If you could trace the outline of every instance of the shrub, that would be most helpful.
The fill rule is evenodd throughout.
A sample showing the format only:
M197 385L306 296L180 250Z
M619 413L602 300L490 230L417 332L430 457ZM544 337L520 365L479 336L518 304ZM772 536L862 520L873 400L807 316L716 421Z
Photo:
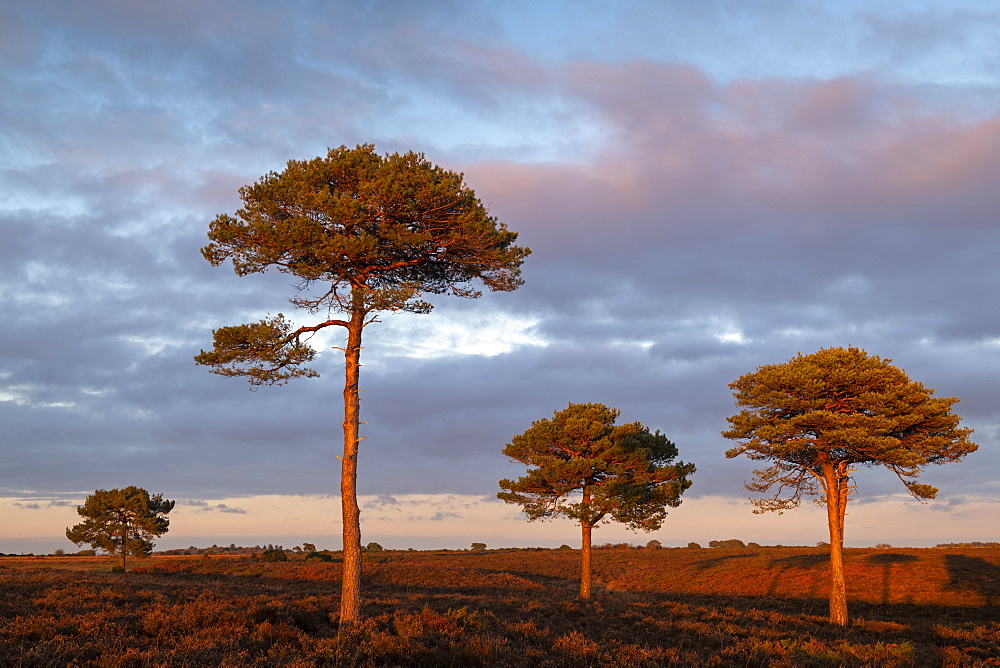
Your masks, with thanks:
M318 552L312 552L307 554L304 561L311 562L332 562L333 560L332 555Z
M475 542L471 544L471 551L481 552L486 550L486 544L481 542Z
M701 545L699 543L695 542L689 542L687 546L688 548L695 549L701 549Z
M282 549L274 548L270 548L263 551L261 557L264 561L275 562L287 561L288 557Z
M709 542L709 548L744 548L748 546L741 540L737 539L729 539L727 540L714 540Z
M617 543L612 543L608 542L608 543L601 544L593 546L593 549L598 550L625 550L636 549L632 544L627 542Z
M365 548L366 550L375 552L376 551L382 551L385 549L378 543L374 542L370 542Z
M112 567L111 570L112 573L125 573L125 568L119 564Z
M558 548L560 550L572 550L573 548L565 543Z
M660 549L663 547L661 542L654 539L649 541L646 545L646 549Z

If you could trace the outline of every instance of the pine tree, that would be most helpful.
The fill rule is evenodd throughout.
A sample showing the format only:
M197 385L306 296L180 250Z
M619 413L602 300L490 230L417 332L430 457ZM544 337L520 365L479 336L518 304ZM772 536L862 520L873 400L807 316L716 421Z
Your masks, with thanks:
M848 619L843 563L844 523L849 496L857 489L852 474L860 467L885 467L897 475L911 495L918 499L933 499L938 489L916 481L926 465L958 461L979 447L968 439L972 430L959 427L960 418L950 411L957 398L933 398L933 391L911 380L888 359L868 355L863 349L826 348L810 355L800 355L782 364L763 366L730 384L738 405L747 408L727 419L732 427L722 435L739 443L725 454L730 458L745 454L752 460L770 462L768 467L754 471L755 479L745 487L761 494L777 488L771 497L752 499L756 512L781 511L797 506L803 495L816 495L826 507L830 538L831 583L830 616L832 623L846 626Z
M66 537L78 546L86 543L109 554L120 554L124 572L126 564L126 555L144 559L151 554L153 546L151 539L168 531L169 521L165 516L173 509L175 501L164 500L161 493L151 497L145 489L130 486L123 489L97 490L87 498L84 505L76 509L84 521L66 530Z
M359 378L362 331L384 311L427 313L432 308L424 296L445 293L472 299L482 294L472 284L477 281L493 291L509 291L521 286L520 265L530 250L513 244L517 236L490 214L461 175L433 165L418 153L378 155L370 144L350 149L342 146L310 161L289 161L283 173L270 173L239 191L245 206L233 216L222 214L211 223L203 256L216 267L229 259L238 276L274 270L294 276L296 293L289 301L295 307L313 316L312 323L296 327L280 313L255 323L224 327L213 332L214 350L201 352L194 360L221 375L246 377L252 386L282 384L295 377L314 377L319 374L305 366L317 353L305 341L317 331L338 326L346 331L344 400L343 429L341 488L344 556L340 614L341 628L358 620L360 609L361 557L360 513L356 488L360 417Z
M591 591L591 536L593 528L603 522L617 521L637 530L652 531L659 529L667 514L666 507L678 507L681 495L692 483L687 479L695 470L694 465L673 461L678 454L676 446L658 431L653 433L638 422L615 426L620 411L600 404L570 404L565 410L555 412L553 418L535 421L527 431L513 438L503 451L508 457L530 467L527 474L515 481L501 479L499 498L507 502L521 505L529 521L564 516L579 522L582 534L582 552L580 598L589 598Z

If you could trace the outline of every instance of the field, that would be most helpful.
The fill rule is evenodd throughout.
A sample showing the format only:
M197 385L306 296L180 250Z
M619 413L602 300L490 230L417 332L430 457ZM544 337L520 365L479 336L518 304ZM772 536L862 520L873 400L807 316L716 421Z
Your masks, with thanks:
M338 641L336 633L340 564L291 561L272 563L246 557L155 557L135 564L126 575L110 573L111 559L82 557L0 558L0 666L294 665L656 666L663 665L774 666L1000 666L1000 548L848 549L845 555L852 623L843 629L825 622L827 561L824 551L815 548L600 550L595 552L595 596L587 603L576 599L579 552L566 550L504 550L481 552L384 552L365 555L364 623Z

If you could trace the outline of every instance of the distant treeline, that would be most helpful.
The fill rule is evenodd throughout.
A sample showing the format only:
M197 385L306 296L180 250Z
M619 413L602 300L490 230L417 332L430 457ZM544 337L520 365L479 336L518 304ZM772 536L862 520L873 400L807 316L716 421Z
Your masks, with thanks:
M219 554L251 556L277 551L289 554L308 555L315 552L332 555L339 554L339 550L319 549L308 543L290 548L285 548L280 545L272 545L238 546L232 542L228 547L213 544L209 547L198 547L194 546L158 551L153 554L160 555L208 555ZM723 549L800 548L812 546L792 545L762 545L755 542L745 542L738 539L710 540L706 547ZM658 540L652 540L642 546L626 542L597 544L592 547L596 550L621 550L666 549ZM94 549L85 549L70 553L58 548L50 555L30 553L0 553L0 557L71 556L89 557L97 555ZM971 541L969 542L939 543L935 548L1000 548L1000 541ZM535 547L510 547L492 548L493 550L514 551L528 551L565 550L577 549L566 544L557 548ZM487 549L484 543L473 543L472 548L419 550L419 551L441 553L479 551ZM370 543L361 549L366 552L397 551L417 552L413 547L396 550L387 550L377 543ZM683 548L672 549L702 549L703 545L691 541ZM880 542L875 548L892 548L893 546ZM826 543L820 542L816 547L829 547Z

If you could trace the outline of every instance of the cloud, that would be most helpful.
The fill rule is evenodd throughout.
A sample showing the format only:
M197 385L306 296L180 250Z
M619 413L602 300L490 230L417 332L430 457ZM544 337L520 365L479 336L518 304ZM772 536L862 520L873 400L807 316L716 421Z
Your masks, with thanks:
M181 500L176 503L182 506L190 506L196 508L198 512L214 512L238 514L246 514L249 512L243 508L230 506L224 503L211 504L207 502L199 500Z
M455 508L414 506L404 496L444 492L491 498L498 479L522 474L499 453L512 436L571 401L601 401L668 435L698 468L689 498L743 494L751 463L723 459L725 417L736 410L726 384L757 366L832 345L857 345L889 358L942 395L962 397L958 408L985 446L966 463L927 472L942 488L995 494L997 410L990 399L998 367L1000 269L996 268L1000 125L994 49L984 49L998 13L969 1L925 12L822 7L643 4L516 4L502 10L477 3L285 6L181 3L159 6L98 3L85 10L34 4L0 9L0 121L5 129L0 176L0 425L2 484L12 497L30 488L54 495L138 483L205 514L246 514L235 498L247 495L331 493L336 487L340 441L338 332L323 340L317 365L324 377L250 393L242 382L213 376L191 360L217 327L290 311L290 282L281 274L238 278L227 268L213 268L199 255L209 220L239 207L238 188L292 159L322 154L328 146L374 141L380 151L422 149L431 160L464 172L470 185L532 250L521 289L476 300L438 299L431 315L389 317L365 331L359 489L378 498L365 508L378 517L447 517ZM879 497L895 489L892 477L865 471L862 490Z

